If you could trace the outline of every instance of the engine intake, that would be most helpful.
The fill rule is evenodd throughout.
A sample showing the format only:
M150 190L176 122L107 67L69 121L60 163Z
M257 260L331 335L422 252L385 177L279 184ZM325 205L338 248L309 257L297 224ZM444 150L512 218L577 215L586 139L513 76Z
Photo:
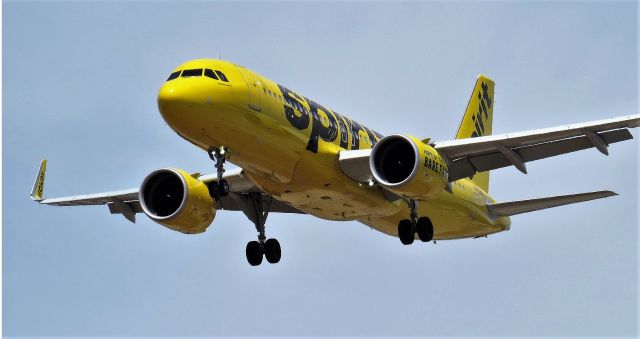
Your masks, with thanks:
M448 176L446 164L435 149L414 137L405 135L390 135L380 140L372 149L369 163L371 172L376 182L397 194L417 199L428 199L442 190L446 186Z
M202 233L211 224L215 216L215 204L205 183L178 169L167 168L154 171L145 178L140 188L139 197L140 203L145 214L153 220L171 229L184 233Z
M419 156L417 147L408 137L401 135L391 135L378 142L374 147L371 154L370 161L371 170L374 177L377 182L387 187L396 187L401 186L407 181L412 179L416 174L418 170L418 162Z

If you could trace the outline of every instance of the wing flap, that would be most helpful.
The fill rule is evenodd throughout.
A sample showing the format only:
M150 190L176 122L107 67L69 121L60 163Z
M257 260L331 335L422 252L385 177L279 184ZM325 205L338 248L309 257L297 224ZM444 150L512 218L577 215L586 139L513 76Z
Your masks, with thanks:
M559 196L510 202L500 203L487 206L491 215L496 216L510 216L566 205L604 198L618 195L614 192L610 191L595 191L597 192L592 192Z
M222 207L220 203L217 203L217 207L219 210L234 211L243 211L242 200L241 202L238 198L247 194L248 193L242 193L232 192L227 196L221 198L222 202ZM305 214L305 213L285 203L275 199L273 199L269 207L269 212L284 213L288 213ZM265 192L261 194L266 195Z

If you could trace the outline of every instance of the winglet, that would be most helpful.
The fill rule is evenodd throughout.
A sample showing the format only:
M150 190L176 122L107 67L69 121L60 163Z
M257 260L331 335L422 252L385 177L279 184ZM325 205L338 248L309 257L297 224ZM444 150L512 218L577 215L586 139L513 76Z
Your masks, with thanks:
M47 160L42 160L39 171L34 183L31 194L31 199L38 202L43 200L46 169Z

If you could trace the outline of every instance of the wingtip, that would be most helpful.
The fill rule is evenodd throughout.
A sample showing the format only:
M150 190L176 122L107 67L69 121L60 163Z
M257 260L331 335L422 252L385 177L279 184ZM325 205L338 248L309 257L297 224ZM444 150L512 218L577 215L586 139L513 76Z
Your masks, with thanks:
M598 191L591 193L598 196L596 199L606 198L616 196L620 195L619 194L613 191L609 190L601 190L603 191Z
M37 202L44 200L44 185L45 181L46 171L47 159L42 159L40 167L38 173L35 179L33 187L31 193L31 199Z

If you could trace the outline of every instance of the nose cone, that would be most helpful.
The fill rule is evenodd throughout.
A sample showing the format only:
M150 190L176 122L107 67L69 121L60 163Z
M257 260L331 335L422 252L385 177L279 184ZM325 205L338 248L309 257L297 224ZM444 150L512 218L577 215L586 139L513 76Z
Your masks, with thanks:
M158 95L158 108L164 120L175 130L179 130L185 133L189 126L190 122L197 118L203 109L205 109L204 100L198 88L192 84L174 80L165 83L160 89Z
M198 115L202 107L198 104L199 100L194 96L194 92L189 85L174 80L165 83L160 89L158 95L158 108L162 117L169 126L175 131L181 135L188 136L193 134L194 121L198 121Z
M211 83L215 86L215 82L203 77L195 77L185 78L181 77L176 79L170 80L163 84L158 93L158 108L164 121L175 131L182 136L195 143L197 139L202 137L203 126L211 120L212 114L216 112L213 97L215 93L212 94Z
M174 84L170 82L166 82L160 89L158 96L158 105L161 113L164 115L168 114L184 105L188 103L189 97L187 90L183 86L179 86Z

